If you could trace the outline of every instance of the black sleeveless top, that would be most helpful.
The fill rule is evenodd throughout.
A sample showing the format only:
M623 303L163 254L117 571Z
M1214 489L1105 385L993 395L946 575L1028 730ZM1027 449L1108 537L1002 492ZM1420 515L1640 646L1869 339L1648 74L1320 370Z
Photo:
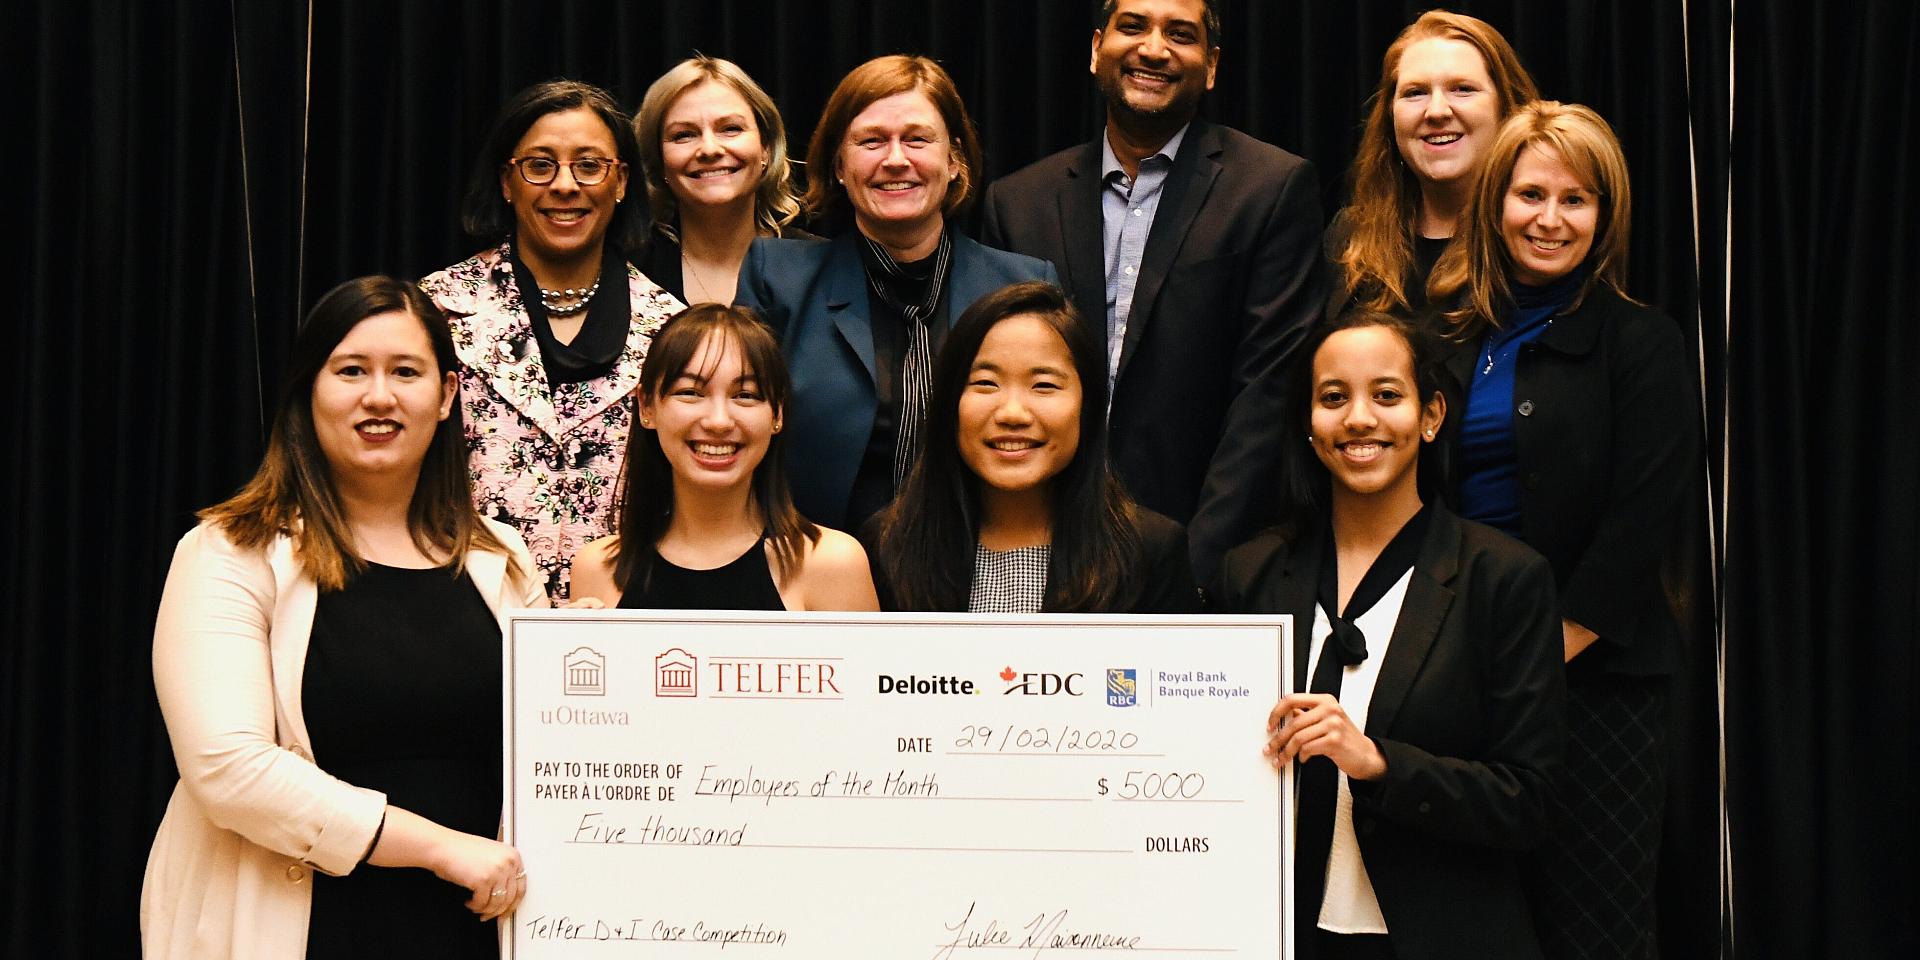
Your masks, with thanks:
M326 771L349 783L386 792L389 802L451 829L484 837L496 835L501 812L501 632L471 577L440 569L408 569L371 564L342 590L321 593L316 604L302 682L303 709L316 758ZM498 954L493 924L482 924L463 906L470 892L423 869L360 866L342 878L312 872L313 896L306 957L314 959L371 955L493 958Z
M786 610L766 557L766 540L762 538L741 555L723 566L708 570L689 570L666 561L650 545L648 560L624 591L618 607L631 609Z

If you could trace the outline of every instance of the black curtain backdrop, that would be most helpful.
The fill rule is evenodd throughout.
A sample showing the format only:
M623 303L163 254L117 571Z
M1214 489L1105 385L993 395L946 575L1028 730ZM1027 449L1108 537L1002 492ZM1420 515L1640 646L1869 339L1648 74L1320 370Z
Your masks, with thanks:
M847 68L882 52L923 52L947 64L981 128L991 177L1093 136L1100 114L1086 69L1093 5L1079 0L394 2L32 0L8 6L1 67L30 130L12 149L11 229L25 240L4 273L23 303L24 356L5 379L14 418L0 558L0 874L6 890L0 952L10 956L126 956L136 953L137 894L147 848L176 775L151 688L148 641L171 546L198 508L228 495L258 463L264 414L301 309L340 279L377 271L415 277L470 255L456 212L473 152L497 106L524 84L562 74L608 86L631 108L655 75L695 49L737 60L779 101L798 154L828 93ZM1887 956L1913 945L1914 665L1915 427L1903 394L1917 359L1910 315L1881 292L1916 253L1910 188L1916 13L1903 2L1828 6L1820 13L1682 0L1457 3L1507 33L1549 97L1592 104L1618 129L1637 193L1631 289L1675 317L1698 351L1708 455L1692 560L1694 638L1675 706L1674 792L1662 879L1666 955ZM1211 116L1308 157L1320 167L1331 215L1385 44L1425 3L1243 0L1229 3L1219 84L1203 108ZM1722 914L1715 630L1725 633L1732 922Z

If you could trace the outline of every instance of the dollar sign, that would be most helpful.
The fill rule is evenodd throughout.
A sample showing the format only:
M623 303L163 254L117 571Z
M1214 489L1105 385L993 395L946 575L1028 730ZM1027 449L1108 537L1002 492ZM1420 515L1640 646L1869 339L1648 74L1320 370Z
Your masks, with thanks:
M1107 778L1102 777L1097 780L1097 791L1099 796L1104 796L1108 793L1107 784Z

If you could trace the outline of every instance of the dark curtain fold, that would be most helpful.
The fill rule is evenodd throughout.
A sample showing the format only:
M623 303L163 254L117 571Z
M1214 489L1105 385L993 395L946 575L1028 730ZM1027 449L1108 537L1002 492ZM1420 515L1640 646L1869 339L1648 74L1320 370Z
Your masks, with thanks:
M463 3L75 1L14 5L3 58L28 131L14 152L13 232L27 242L6 268L23 305L24 353L6 382L16 417L0 578L8 639L0 655L0 868L7 890L0 954L131 956L144 855L175 775L151 689L148 640L172 544L199 508L229 493L251 472L263 445L262 422L300 311L340 279L376 271L417 277L472 253L456 222L473 152L497 106L524 84L561 74L604 84L632 107L658 72L695 49L738 60L782 106L798 158L831 87L848 68L880 52L925 52L949 66L981 129L989 179L1092 136L1100 113L1087 68L1093 3L1008 0ZM1709 452L1732 445L1724 476L1715 456L1698 528L1724 523L1737 935L1750 954L1885 955L1876 945L1912 943L1912 883L1897 869L1914 853L1913 627L1913 420L1891 414L1915 359L1911 319L1882 292L1915 250L1908 208L1916 15L1905 4L1866 4L1857 20L1748 6L1738 25L1739 133L1728 143L1725 77L1733 4L1643 0L1504 1L1458 4L1507 32L1548 97L1591 104L1614 124L1627 150L1637 199L1630 288L1674 317L1700 351ZM1314 160L1333 212L1384 46L1424 3L1226 1L1226 48L1207 114ZM1675 794L1662 880L1667 955L1710 956L1719 941L1712 600L1694 590L1689 668L1676 701ZM1735 227L1732 321L1722 306L1729 162ZM1703 537L1689 557L1697 588L1711 573Z
M1920 499L1913 491L1920 445L1913 391L1920 339L1912 297L1892 295L1920 252L1914 188L1920 11L1908 3L1866 2L1819 16L1770 4L1738 4L1734 48L1738 79L1732 149L1733 291L1727 362L1731 416L1726 593L1729 764L1738 949L1750 956L1893 957L1920 952L1914 917L1920 725L1916 712L1916 544L1920 544Z

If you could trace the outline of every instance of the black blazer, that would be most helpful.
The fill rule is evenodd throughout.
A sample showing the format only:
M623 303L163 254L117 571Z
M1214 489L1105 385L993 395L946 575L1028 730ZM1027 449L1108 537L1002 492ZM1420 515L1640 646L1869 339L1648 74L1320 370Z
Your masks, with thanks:
M646 231L644 240L627 253L627 259L657 285L671 293L682 303L689 303L685 291L681 244L661 231L656 225ZM817 240L823 239L805 230L789 226L781 235L782 239Z
M1491 528L1462 520L1436 503L1368 709L1366 732L1386 757L1388 771L1380 781L1351 781L1355 833L1397 956L1403 959L1542 957L1521 879L1522 853L1539 843L1549 826L1549 794L1564 762L1567 734L1562 642L1550 568L1536 552ZM1212 595L1218 612L1293 614L1295 687L1305 690L1322 545L1320 529L1291 543L1272 530L1227 554ZM1310 931L1312 916L1295 922Z
M1144 251L1110 407L1111 456L1115 469L1139 502L1188 526L1195 571L1207 579L1225 551L1276 519L1270 508L1280 477L1281 373L1309 323L1322 310L1320 238L1323 225L1317 177L1308 161L1227 127L1195 118L1174 160ZM1105 279L1100 143L1098 139L1044 159L992 184L984 194L982 242L1052 261L1077 308L1105 342Z
M1141 509L1138 513L1142 542L1145 573L1140 593L1121 609L1100 612L1140 614L1186 614L1201 612L1199 591L1189 563L1186 532L1178 523L1149 510ZM866 550L882 611L893 612L902 610L893 594L882 563L879 547L884 511L863 524L858 536Z
M1576 668L1639 675L1667 675L1677 666L1679 628L1662 582L1663 561L1684 537L1678 526L1688 497L1700 493L1699 397L1686 364L1684 342L1676 323L1657 311L1628 301L1598 283L1577 310L1559 317L1531 344L1522 348L1516 369L1514 422L1522 492L1522 538L1552 564L1562 616L1595 631L1601 639L1573 662ZM1449 360L1454 421L1465 415L1464 397L1483 340L1457 345Z

